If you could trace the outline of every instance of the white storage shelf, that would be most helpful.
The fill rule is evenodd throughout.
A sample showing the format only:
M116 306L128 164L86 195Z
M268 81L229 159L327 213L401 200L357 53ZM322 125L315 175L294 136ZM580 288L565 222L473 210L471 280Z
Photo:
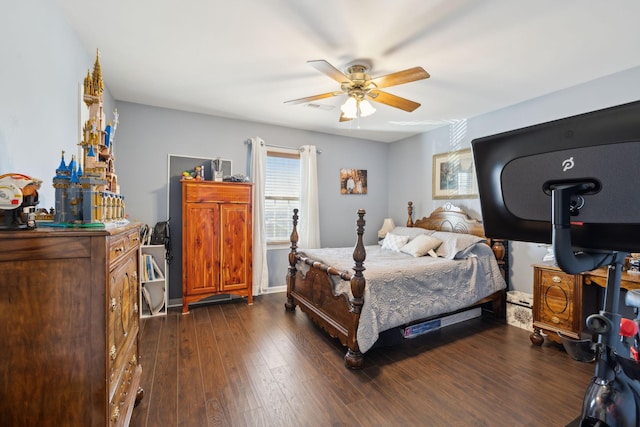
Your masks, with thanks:
M162 245L141 245L140 274L139 273L141 288L140 293L140 318L148 317L166 315L167 311L168 288L167 283L168 271L165 254L165 247Z

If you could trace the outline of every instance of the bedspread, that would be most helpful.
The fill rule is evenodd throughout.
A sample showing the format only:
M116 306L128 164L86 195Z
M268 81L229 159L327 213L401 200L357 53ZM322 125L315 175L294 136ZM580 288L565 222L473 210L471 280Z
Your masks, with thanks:
M483 243L477 243L458 253L455 259L451 260L426 256L416 258L406 254L383 249L378 245L366 247L367 256L364 263L366 283L363 305L357 332L357 337L360 351L364 353L372 347L377 340L380 332L409 323L413 321L450 312L464 308L506 287L491 248ZM343 271L353 271L353 248L327 248L323 249L304 250L302 254ZM346 293L351 297L350 283L333 276L336 295ZM297 267L305 274L309 267L299 262Z

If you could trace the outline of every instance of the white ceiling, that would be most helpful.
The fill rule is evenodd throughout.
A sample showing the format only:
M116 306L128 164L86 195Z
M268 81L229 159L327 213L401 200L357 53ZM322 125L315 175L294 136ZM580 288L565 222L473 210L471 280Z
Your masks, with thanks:
M117 100L387 142L421 133L457 119L468 118L640 65L640 2L636 0L547 0L527 1L501 0L168 0L56 0L89 53L99 47L105 84ZM338 123L340 96L315 102L323 108L283 104L288 100L339 90L339 84L305 63L309 60L324 59L343 71L345 65L360 57L372 60L372 78L421 65L432 78L384 89L388 92L423 104L412 113L377 104L374 116L343 123Z

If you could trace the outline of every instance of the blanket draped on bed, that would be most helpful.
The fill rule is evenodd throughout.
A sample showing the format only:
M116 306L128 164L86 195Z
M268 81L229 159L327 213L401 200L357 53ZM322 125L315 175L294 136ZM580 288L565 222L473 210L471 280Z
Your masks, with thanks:
M406 254L385 249L378 246L367 246L364 275L367 282L357 336L360 351L364 353L372 347L377 340L380 332L409 323L413 321L450 312L464 308L506 287L491 248L483 243L477 243L460 251L453 260L425 256L416 258ZM302 254L343 271L352 271L353 263L352 256L353 248L327 248L323 249L306 250ZM342 281L339 277L333 275L334 285L334 294L346 294L352 297L349 282ZM299 263L299 270L305 274L310 267Z

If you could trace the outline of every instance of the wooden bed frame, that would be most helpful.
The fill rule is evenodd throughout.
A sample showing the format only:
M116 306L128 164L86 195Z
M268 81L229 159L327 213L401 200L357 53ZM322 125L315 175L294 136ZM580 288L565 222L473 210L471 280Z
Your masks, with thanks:
M296 305L333 338L337 338L348 349L344 358L347 367L353 369L361 369L364 359L357 341L357 332L361 309L363 305L366 280L363 274L366 255L363 239L365 210L360 209L357 214L357 240L353 255L354 264L353 273L342 271L306 257L297 252L298 232L297 234L298 210L294 208L293 223L293 230L291 234L291 250L288 256L289 264L287 279L287 300L285 307L287 311L295 311ZM407 226L469 234L485 237L482 223L471 218L461 209L449 204L437 209L428 217L412 222L413 206L409 201ZM474 303L470 307L491 303L493 312L496 317L504 318L506 290L502 290ZM350 301L347 295L334 295L331 276L339 276L342 280L349 281L353 297ZM504 261L505 249L502 241L488 241L493 250L504 277ZM296 265L299 261L309 265L306 275L296 269ZM445 313L434 317L440 317L449 313Z

